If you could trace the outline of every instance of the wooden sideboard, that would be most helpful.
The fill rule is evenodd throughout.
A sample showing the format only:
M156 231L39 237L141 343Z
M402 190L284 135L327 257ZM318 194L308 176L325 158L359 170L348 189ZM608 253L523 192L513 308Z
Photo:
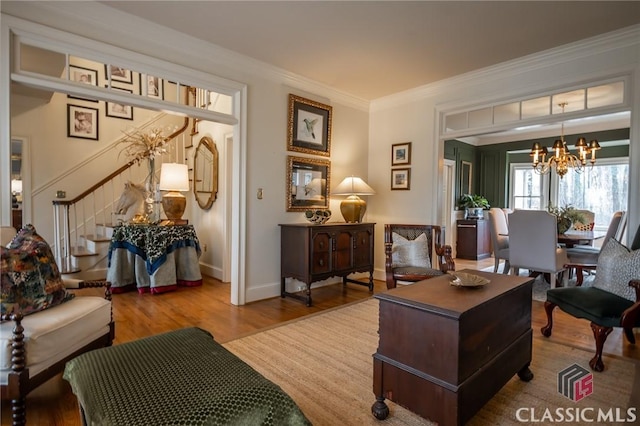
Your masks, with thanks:
M480 219L465 219L457 221L457 233L456 258L478 260L490 257L491 255L490 233L488 220Z
M281 297L287 296L296 298L305 302L307 306L311 306L311 283L336 276L343 277L343 285L351 283L368 286L369 291L373 292L374 238L374 223L330 223L321 225L305 224L281 224ZM304 295L286 291L285 282L286 278L294 278L306 284L306 291ZM369 272L369 281L365 282L348 278L348 275L357 272Z

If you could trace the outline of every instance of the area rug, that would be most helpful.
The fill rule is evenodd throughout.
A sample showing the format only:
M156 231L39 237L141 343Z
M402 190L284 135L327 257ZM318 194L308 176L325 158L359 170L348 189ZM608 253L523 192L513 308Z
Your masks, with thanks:
M375 399L372 387L372 355L378 348L378 299L371 298L345 307L313 315L225 343L224 346L269 379L277 384L293 398L314 425L415 425L434 424L387 400L391 415L383 422L376 420L369 411ZM557 409L566 412L579 408L588 415L601 409L608 412L616 409L626 417L634 381L640 380L640 363L619 357L605 356L605 373L593 373L593 393L576 403L557 391L557 377L559 372L576 363L589 371L588 362L593 354L580 349L559 344L540 336L534 338L532 371L536 377L526 384L515 376L485 406L468 424L475 425L498 425L522 424L516 416L527 419L529 424L545 415L545 410L555 416ZM640 419L640 406L634 411ZM608 424L605 420L590 424Z

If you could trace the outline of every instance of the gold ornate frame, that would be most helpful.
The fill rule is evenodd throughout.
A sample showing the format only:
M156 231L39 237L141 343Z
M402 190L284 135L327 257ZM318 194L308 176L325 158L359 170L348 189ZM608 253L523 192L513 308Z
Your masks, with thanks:
M287 163L286 188L287 211L304 211L310 209L328 209L330 197L330 160L288 156Z
M293 151L330 157L332 119L332 107L321 103L309 100L289 93L288 114L288 150Z

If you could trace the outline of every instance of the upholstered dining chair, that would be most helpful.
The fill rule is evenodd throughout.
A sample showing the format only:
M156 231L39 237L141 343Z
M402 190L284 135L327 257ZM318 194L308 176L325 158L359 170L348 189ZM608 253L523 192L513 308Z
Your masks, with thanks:
M567 254L569 261L567 266L570 272L575 270L577 278L577 284L581 285L583 281L583 271L592 269L597 263L601 248L591 246L579 245L567 249ZM605 236L603 239L601 247L604 247L609 240L614 238L620 241L626 225L626 213L623 211L616 211L613 215Z
M499 208L490 208L488 215L489 215L489 221L491 238L494 261L494 273L497 273L499 268L500 260L504 260L503 271L504 275L508 273L510 268L509 259L509 241L507 217L505 211Z
M557 222L556 217L547 211L539 210L515 210L509 217L509 261L514 274L518 276L520 268L550 274L551 289L556 287L557 274L565 271L565 266L568 262L565 248L558 247L557 238Z
M444 244L445 238L443 227L435 225L395 224L385 224L384 232L385 244L385 264L387 289L391 289L397 287L397 281L415 282L442 275L448 271L455 270L455 264L453 259L451 246Z
M603 347L607 337L614 327L622 327L626 338L631 344L635 344L634 327L640 327L640 250L630 250L612 237L603 247L597 260L597 271L593 285L569 287L551 289L547 291L547 298L544 306L547 317L547 324L540 329L545 338L551 335L553 323L552 313L556 306L563 311L577 318L586 319L590 321L596 345L596 353L588 363L592 369L599 372L604 370L604 364L602 360ZM640 230L635 239L640 244Z

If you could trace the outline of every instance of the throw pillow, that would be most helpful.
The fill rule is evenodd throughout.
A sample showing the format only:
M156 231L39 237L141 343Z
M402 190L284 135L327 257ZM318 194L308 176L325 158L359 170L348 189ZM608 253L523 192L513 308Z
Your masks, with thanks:
M598 259L596 274L593 285L595 287L605 290L635 302L635 290L627 285L631 279L640 279L640 250L631 251L626 247L615 239L611 238L601 250Z
M410 240L394 232L392 235L393 240L392 251L392 267L431 267L431 262L429 256L427 236L423 233L413 240Z
M52 307L71 299L75 296L67 292L63 282L50 247L44 239L38 234L32 225L26 225L18 233L7 248L0 247L0 302L2 314L17 312L26 315Z

